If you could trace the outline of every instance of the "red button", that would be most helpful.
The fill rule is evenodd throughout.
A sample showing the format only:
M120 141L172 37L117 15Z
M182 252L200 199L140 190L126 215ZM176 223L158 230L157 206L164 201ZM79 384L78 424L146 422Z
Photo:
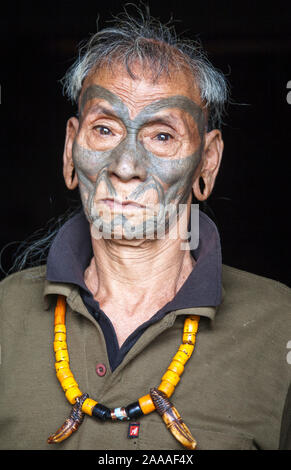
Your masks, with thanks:
M106 373L106 366L104 364L100 363L96 365L96 371L97 375L101 377L105 375Z

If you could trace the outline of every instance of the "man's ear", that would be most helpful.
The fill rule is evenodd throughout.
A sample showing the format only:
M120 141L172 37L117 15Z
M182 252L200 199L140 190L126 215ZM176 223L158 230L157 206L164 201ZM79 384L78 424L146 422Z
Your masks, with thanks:
M209 132L205 135L204 148L200 163L196 172L195 179L193 185L193 191L196 198L200 201L206 200L212 192L217 174L220 166L224 145L221 133L218 129L216 129ZM203 186L203 191L200 185L201 182Z
M67 122L66 131L66 135L64 151L63 156L63 174L65 182L67 187L71 190L75 189L78 185L78 181L77 174L75 170L72 155L72 150L74 141L78 131L79 125L79 120L75 117L71 117Z

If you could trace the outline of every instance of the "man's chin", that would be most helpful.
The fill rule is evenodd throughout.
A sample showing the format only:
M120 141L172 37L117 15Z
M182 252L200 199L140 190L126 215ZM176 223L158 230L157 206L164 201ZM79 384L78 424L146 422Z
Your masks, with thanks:
M176 211L174 210L172 214L165 212L164 207L160 205L159 208L159 213L145 214L135 210L133 214L119 212L113 213L109 211L101 213L99 210L87 217L90 223L92 237L96 239L119 240L130 241L164 239L171 226L177 223ZM177 207L172 205L172 209Z
M147 223L142 222L138 224L133 224L128 221L121 224L109 224L99 219L92 222L90 226L91 228L91 236L95 239L100 239L121 241L128 242L139 242L142 240L153 240L158 238L158 234L156 228L156 221L152 220Z

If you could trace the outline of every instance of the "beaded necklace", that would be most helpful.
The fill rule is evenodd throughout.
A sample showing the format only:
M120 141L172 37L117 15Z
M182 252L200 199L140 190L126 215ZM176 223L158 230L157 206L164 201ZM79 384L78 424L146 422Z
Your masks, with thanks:
M54 346L56 375L65 393L66 398L73 406L70 416L56 432L48 438L48 443L58 443L69 437L81 424L85 414L104 420L121 421L134 419L149 414L155 410L160 414L167 427L177 440L185 447L191 449L196 449L196 442L174 406L168 398L173 394L183 372L184 366L193 353L200 316L190 315L184 321L183 338L182 343L164 375L158 388L152 388L149 394L143 396L127 406L110 409L90 398L88 394L83 394L70 369L69 362L69 354L67 349L65 320L66 308L66 301L64 296L59 294L55 310L54 327Z

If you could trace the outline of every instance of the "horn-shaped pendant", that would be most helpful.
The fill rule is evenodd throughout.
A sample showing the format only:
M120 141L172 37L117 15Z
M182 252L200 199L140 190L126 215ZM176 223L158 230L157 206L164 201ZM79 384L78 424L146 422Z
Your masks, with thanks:
M63 425L53 434L49 437L47 442L50 444L54 443L58 443L68 438L71 434L77 430L82 423L85 415L82 411L82 406L84 402L89 396L88 394L84 394L80 397L76 398L76 402L72 409L70 416L66 419Z
M196 448L197 444L196 440L194 439L189 430L181 418L177 410L169 400L165 393L155 388L150 389L150 395L158 413L159 413L166 425L169 430L172 434L182 445L188 449L194 450Z

